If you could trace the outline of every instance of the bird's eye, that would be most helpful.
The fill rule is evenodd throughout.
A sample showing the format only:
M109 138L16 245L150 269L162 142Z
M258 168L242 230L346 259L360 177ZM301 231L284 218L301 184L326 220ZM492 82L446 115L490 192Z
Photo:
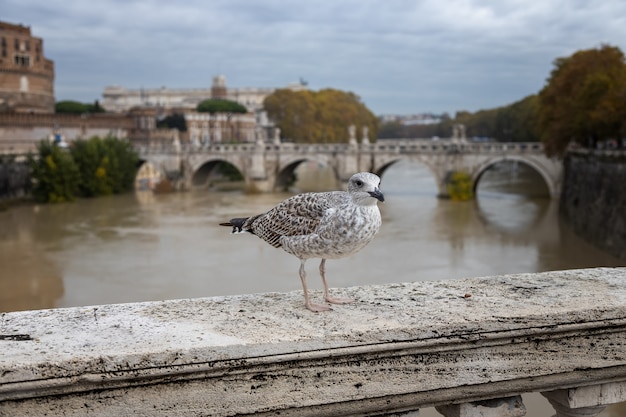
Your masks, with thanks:
M363 182L360 180L356 180L355 183L358 187L362 187L363 186Z

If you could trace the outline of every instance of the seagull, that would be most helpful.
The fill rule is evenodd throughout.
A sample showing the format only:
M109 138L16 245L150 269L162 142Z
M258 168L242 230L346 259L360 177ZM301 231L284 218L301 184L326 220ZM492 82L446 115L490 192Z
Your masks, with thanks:
M219 225L233 227L232 233L250 232L277 248L281 248L300 259L299 275L302 283L306 308L314 312L332 310L329 305L312 303L309 297L306 281L305 262L311 258L321 258L319 270L324 290L324 298L327 303L336 304L345 304L355 301L349 298L332 297L330 294L325 275L325 263L327 259L336 259L349 256L364 248L376 235L382 223L381 216L377 203L384 200L384 196L380 189L380 179L377 175L367 172L360 172L349 178L347 191L337 191L299 194L286 199L268 211L251 217L235 218Z

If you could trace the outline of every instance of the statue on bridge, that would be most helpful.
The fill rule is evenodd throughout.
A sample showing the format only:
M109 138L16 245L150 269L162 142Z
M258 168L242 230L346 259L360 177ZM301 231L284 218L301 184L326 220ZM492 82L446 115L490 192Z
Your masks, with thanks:
M263 146L264 144L264 131L262 127L258 126L255 129L255 134L256 142L255 140L256 145Z
M351 145L355 145L357 144L356 135L356 127L355 125L351 125L348 127L349 139L348 143Z
M275 127L274 130L274 136L273 141L274 145L280 145L281 141L280 135L281 131L282 130L278 127Z
M366 125L362 127L362 143L365 144L369 144L369 129Z
M465 125L463 124L454 124L453 127L452 139L453 143L466 142L466 132Z

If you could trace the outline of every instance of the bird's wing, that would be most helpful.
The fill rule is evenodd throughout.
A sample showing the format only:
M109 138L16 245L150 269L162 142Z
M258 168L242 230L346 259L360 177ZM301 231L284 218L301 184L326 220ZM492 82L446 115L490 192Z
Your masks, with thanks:
M250 231L275 247L280 247L280 237L287 236L307 235L315 233L324 214L341 200L341 192L329 192L327 193L307 193L294 196L285 200L267 212L250 218L246 225Z

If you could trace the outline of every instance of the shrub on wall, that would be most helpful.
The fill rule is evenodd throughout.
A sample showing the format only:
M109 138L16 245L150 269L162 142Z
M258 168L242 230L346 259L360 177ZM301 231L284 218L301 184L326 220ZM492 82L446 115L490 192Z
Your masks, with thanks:
M41 141L38 146L38 157L29 156L29 163L31 170L31 177L33 181L32 194L35 200L42 202L50 202L54 203L59 202L71 201L76 197L80 180L80 174L78 168L69 152L53 143L46 141Z
M104 139L93 137L86 141L80 140L75 142L71 148L71 153L79 169L81 178L79 189L81 197L90 197L120 193L131 190L137 172L138 156L128 142L109 137Z
M472 179L470 175L465 172L456 171L451 173L448 177L447 182L447 189L451 199L458 201L465 201L473 199L473 188Z
M80 173L79 192L82 197L89 197L112 194L112 190L107 177L107 172L109 168L109 162L104 149L102 141L98 138L93 138L86 141L76 141L72 146L71 154L78 167Z

